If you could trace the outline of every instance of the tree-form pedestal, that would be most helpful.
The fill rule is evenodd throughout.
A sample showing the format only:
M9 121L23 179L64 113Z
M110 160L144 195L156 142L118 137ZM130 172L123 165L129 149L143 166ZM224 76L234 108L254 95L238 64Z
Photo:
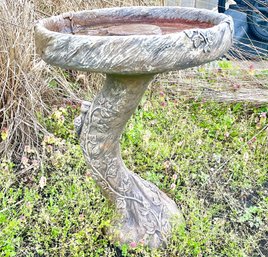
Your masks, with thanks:
M166 242L167 238L171 231L171 223L174 222L181 224L183 221L182 215L174 202L166 194L161 191L153 184L141 178L126 167L121 157L119 142L122 132L126 124L138 105L148 85L153 78L153 75L132 76L128 75L107 75L106 81L104 87L95 98L91 105L82 107L82 112L80 117L81 125L80 143L86 160L92 171L92 176L101 188L103 192L115 205L120 218L114 222L114 226L109 231L114 238L122 243L141 242L152 247L157 247ZM88 111L84 110L88 107Z

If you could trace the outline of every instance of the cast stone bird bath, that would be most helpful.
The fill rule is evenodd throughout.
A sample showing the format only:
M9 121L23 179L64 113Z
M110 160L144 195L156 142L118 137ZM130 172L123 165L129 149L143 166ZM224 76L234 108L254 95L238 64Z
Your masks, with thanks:
M204 10L175 7L125 7L84 11L64 14L41 20L36 25L35 30L37 51L47 63L64 68L103 73L106 73L106 81L102 89L91 103L86 101L82 105L81 114L76 120L80 143L86 160L91 169L93 177L104 193L115 205L120 218L116 221L109 232L115 240L122 243L141 242L151 247L158 247L166 243L171 232L173 223L180 224L184 222L180 211L173 200L151 183L144 180L132 172L125 166L121 157L119 143L121 134L126 124L138 105L148 85L157 73L188 68L214 60L223 55L230 47L232 43L233 25L231 18L223 14L219 14Z

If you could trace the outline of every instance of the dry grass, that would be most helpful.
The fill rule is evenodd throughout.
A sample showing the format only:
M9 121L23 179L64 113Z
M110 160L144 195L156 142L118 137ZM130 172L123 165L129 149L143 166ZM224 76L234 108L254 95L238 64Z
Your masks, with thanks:
M22 152L25 145L34 145L38 144L38 136L40 131L46 132L39 123L36 117L37 112L42 114L48 112L52 104L64 98L70 98L75 101L80 101L82 93L87 92L93 93L92 90L97 89L104 76L93 74L88 76L82 73L72 73L71 78L81 86L74 88L68 87L68 76L58 69L48 66L35 54L34 37L33 29L35 20L71 10L77 10L118 6L141 5L151 5L149 4L161 5L163 1L159 0L144 1L140 0L125 1L119 0L94 0L90 1L78 0L1 0L0 5L0 90L1 97L0 100L0 157L14 157L18 159ZM52 89L48 85L51 80L56 81L57 87Z
M139 6L160 5L164 5L165 0L75 0L39 0L34 0L34 3L37 8L38 12L39 12L45 15L58 14L63 12L73 10L71 11L76 11L84 9L105 8L113 7L128 6Z
M0 145L0 154L9 156L14 155L15 157L19 155L24 145L37 143L38 133L42 129L35 118L36 111L43 111L46 109L43 96L49 96L47 88L42 77L43 64L35 58L33 33L32 28L35 17L32 4L26 1L8 1L7 3L0 6L0 47L1 51L0 58L0 83L1 87L0 110L0 120L2 135Z

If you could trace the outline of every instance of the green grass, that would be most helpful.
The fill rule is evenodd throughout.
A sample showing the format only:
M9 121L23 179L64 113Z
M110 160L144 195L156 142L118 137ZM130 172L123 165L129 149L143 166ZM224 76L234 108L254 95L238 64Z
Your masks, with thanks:
M109 226L114 214L113 207L103 197L90 176L90 171L86 166L78 143L74 135L72 121L78 109L66 107L56 110L48 117L40 118L52 134L43 138L43 143L40 149L26 147L21 165L16 165L7 160L2 160L0 170L0 256L149 256L218 257L229 256L246 257L261 256L263 239L268 237L268 149L267 145L268 129L263 129L268 123L267 116L268 106L256 107L245 104L224 104L201 101L192 101L181 98L175 98L163 89L153 90L146 93L139 108L129 122L121 139L122 155L128 167L144 178L154 183L174 199L183 212L187 227L174 229L168 248L160 250L149 250L139 245L135 250L125 244L121 250L109 243L109 239L104 232Z

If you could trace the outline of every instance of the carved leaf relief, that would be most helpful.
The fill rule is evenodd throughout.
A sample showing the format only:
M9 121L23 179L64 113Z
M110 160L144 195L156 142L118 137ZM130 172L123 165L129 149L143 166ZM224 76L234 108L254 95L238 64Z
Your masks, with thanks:
M150 203L148 201L144 200L143 202L143 206L148 209L149 207L150 209Z
M128 191L129 191L130 187L131 189L131 184L129 179L128 178L124 178L122 181L122 182L119 188L119 191L124 193Z
M157 206L160 206L161 205L161 201L159 197L157 196L158 197L153 197L152 200L153 204Z
M116 205L118 209L126 209L126 202L124 198L117 198L116 203Z
M141 214L141 215L146 216L149 214L149 209L147 208L141 207L138 209Z
M190 31L184 31L187 36L188 37L192 40L194 48L200 48L206 53L211 51L211 47L213 44L215 39L215 35L210 31L188 30Z
M101 111L101 116L104 118L109 118L111 116L110 111L104 108L102 108Z
M99 169L101 166L99 161L97 160L93 160L92 159L91 164L94 168Z
M107 170L106 175L107 178L111 177L109 178L115 178L117 174L117 170L116 167L112 166L114 167L111 167Z
M107 100L104 104L104 108L105 107L107 111L110 110L112 110L113 106L113 104L108 101Z
M109 188L109 187L108 183L104 180L103 180L99 182L99 184L103 190L108 190Z
M96 158L101 152L101 150L99 145L95 145L97 146L93 146L91 150L91 155L95 156Z
M97 136L95 135L89 135L88 138L89 143L93 145L96 145L98 143L97 138Z
M157 226L156 225L154 221L150 221L146 220L148 221L144 223L144 226L146 229L147 234L152 235L156 233Z
M196 35L192 37L193 43L194 43L194 47L196 48L200 47L200 46L204 40L203 38L198 35Z
M97 102L99 105L103 105L105 102L106 101L103 95L101 94Z
M104 133L108 132L109 128L109 126L103 123L104 124L100 123L96 123L97 131L102 132L100 133Z

